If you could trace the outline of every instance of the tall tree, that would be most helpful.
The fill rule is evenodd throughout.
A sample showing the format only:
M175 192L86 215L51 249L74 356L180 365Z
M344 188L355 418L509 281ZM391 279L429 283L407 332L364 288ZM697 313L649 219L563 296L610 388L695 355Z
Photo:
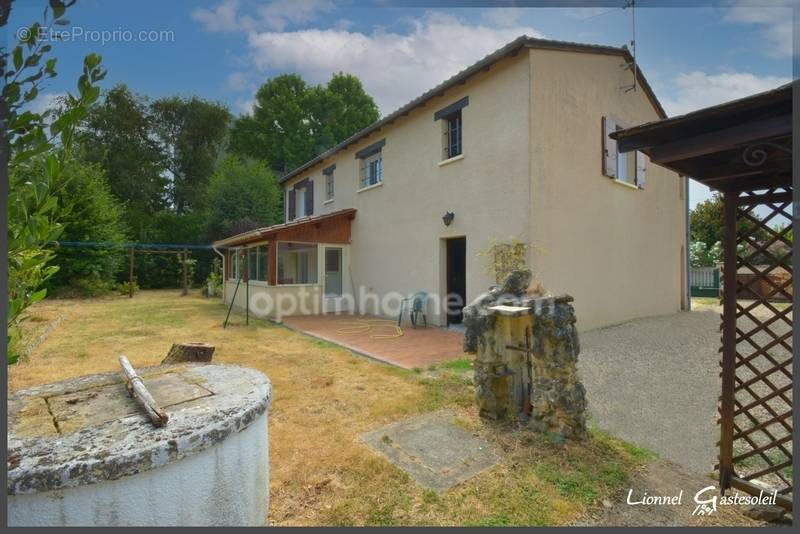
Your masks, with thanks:
M723 239L723 203L720 194L715 194L710 198L697 204L690 214L690 227L691 241L705 243L707 251L713 249L716 243L721 243ZM740 219L737 224L740 232L752 234L751 238L758 242L768 238L768 233L760 228L756 228L754 223L745 219ZM755 219L760 219L758 213L751 213Z
M340 72L333 75L327 86L324 101L329 112L325 125L330 130L335 143L342 141L379 119L379 110L373 99L365 91L359 79L353 75Z
M267 161L274 172L280 175L298 166L377 120L379 116L378 109L373 100L364 90L358 78L349 74L337 73L327 85L309 86L297 74L284 74L269 80L258 89L252 114L242 116L235 121L231 133L231 150L240 155Z
M65 210L60 222L65 226L59 241L82 241L121 244L126 237L123 219L123 209L120 202L111 192L102 169L98 164L88 164L73 160L66 165L61 179L63 185L58 192L59 205ZM125 259L125 251L117 248L99 246L83 248L60 247L56 249L54 262L60 269L48 282L48 287L54 290L88 296L99 294L110 289Z
M209 178L226 142L231 115L225 106L193 97L188 99L176 96L163 98L155 101L151 107L154 131L161 144L167 170L172 177L169 186L169 199L176 212L181 214L202 209Z
M256 160L242 160L237 157L229 156L223 160L211 177L208 193L209 198L208 225L209 239L214 240L236 233L258 227L274 224L282 220L282 212L280 191L274 176L264 164Z
M723 206L721 197L718 195L713 195L712 197L697 204L690 214L690 226L691 240L694 242L700 242L704 243L707 249L711 249L715 243L722 241L722 228Z
M109 91L102 102L92 107L79 137L82 158L91 163L97 163L104 169L112 193L125 204L132 239L141 239L146 232L150 217L167 206L168 199L166 195L167 176L164 170L165 158L161 148L152 134L152 118L146 99L133 93L125 85L117 85Z

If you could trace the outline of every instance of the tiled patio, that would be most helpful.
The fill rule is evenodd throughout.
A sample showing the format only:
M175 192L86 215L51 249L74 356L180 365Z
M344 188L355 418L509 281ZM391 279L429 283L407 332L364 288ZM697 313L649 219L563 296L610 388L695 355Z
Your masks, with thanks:
M325 314L321 315L285 317L282 322L288 327L320 339L335 343L359 354L390 364L409 369L416 368L426 368L432 364L465 357L462 348L463 337L461 333L433 326L413 328L407 321L402 322L402 335L397 336L396 322L369 316Z

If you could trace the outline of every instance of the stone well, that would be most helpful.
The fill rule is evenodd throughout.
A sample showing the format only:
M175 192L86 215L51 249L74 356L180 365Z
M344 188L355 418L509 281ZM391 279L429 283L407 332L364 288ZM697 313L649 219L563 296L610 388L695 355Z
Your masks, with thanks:
M254 370L235 366L182 364L143 369L138 372L152 395L169 417L167 425L156 429L128 393L119 373L87 376L17 392L8 401L8 522L10 526L203 526L207 525L260 526L267 522L269 473L268 456L267 413L271 397L271 384L265 376Z
M586 407L585 390L577 375L577 363L579 344L575 323L576 319L571 296L543 297L527 295L527 289L531 281L531 271L515 271L500 285L489 290L464 309L464 323L466 327L464 351L476 354L474 379L476 396L481 416L494 419L512 416L534 430L556 434L564 438L582 438L586 431Z

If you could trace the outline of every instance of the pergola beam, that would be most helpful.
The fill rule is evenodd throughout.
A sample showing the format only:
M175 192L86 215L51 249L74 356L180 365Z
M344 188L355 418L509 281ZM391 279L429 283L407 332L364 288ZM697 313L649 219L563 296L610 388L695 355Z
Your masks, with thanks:
M788 115L783 115L690 137L652 147L649 154L651 161L661 164L667 164L733 149L740 146L775 137L791 134L792 130L792 117ZM625 140L618 140L618 145L624 152Z

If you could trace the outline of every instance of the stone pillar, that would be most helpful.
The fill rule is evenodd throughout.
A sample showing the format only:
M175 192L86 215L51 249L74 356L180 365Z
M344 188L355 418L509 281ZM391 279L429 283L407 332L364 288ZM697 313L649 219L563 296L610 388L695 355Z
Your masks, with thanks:
M533 357L533 376L531 401L532 413L529 424L534 430L554 433L566 438L579 438L584 436L586 431L586 405L585 390L577 375L577 365L579 350L579 342L575 325L576 318L571 303L572 297L565 296L553 299L538 299L534 302L533 329L534 350ZM541 304L540 310L535 309L537 304Z
M465 338L465 352L475 352L474 377L476 396L481 416L494 419L514 417L534 430L556 434L565 438L580 438L586 434L586 407L585 390L577 377L577 360L579 348L572 297L567 295L556 297L531 297L524 292L530 280L530 271L519 271L511 275L503 284L482 295L464 310L466 331Z

